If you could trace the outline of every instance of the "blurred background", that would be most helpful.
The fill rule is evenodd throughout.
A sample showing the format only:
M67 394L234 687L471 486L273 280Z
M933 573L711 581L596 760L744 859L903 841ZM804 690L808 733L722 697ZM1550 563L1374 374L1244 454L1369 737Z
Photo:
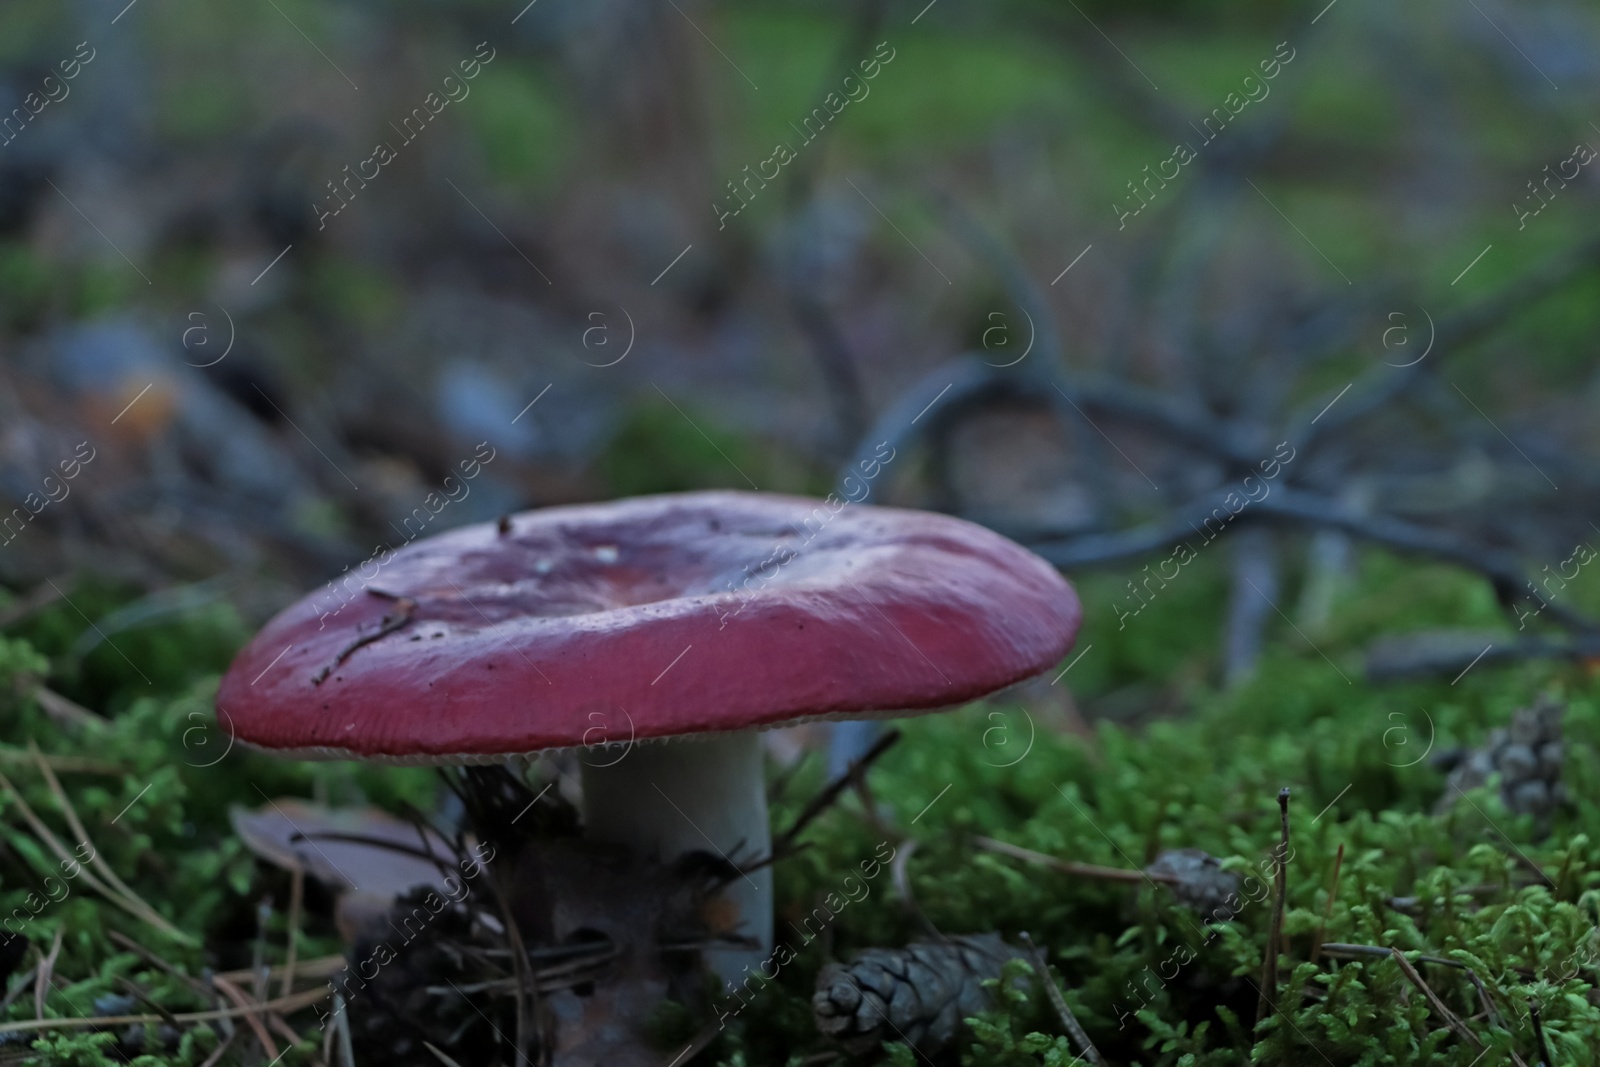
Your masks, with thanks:
M1455 671L1487 642L1448 631L1469 624L1503 633L1490 657L1585 659L1597 651L1581 607L1600 604L1575 543L1596 542L1599 248L1588 220L1596 201L1600 14L1584 3L1427 0L1410 4L1023 0L970 4L593 0L202 3L198 0L8 0L0 16L0 340L0 623L48 654L55 688L98 710L213 672L271 612L427 523L427 533L529 507L705 486L825 494L850 458L888 440L897 450L869 499L967 515L1038 548L1079 582L1098 652L1073 675L1078 700L1114 718L1157 714L1193 688L1249 678L1266 644L1311 657L1428 627L1428 643L1388 647L1377 672ZM1212 548L1202 519L1240 488L1252 499ZM491 454L466 496L440 503L449 471ZM1389 598L1330 633L1333 605L1370 594ZM1173 563L1184 536L1202 550Z
M815 850L781 868L780 909L801 909L888 836L926 844L909 878L946 931L1036 930L1083 986L1086 1023L1115 1061L1152 1062L1118 1016L1163 937L1117 938L1109 891L1013 877L970 854L970 833L1001 833L1045 852L1128 866L1190 844L1249 867L1278 836L1277 790L1295 788L1298 935L1387 940L1382 896L1504 880L1569 792L1592 826L1600 783L1596 664L1600 664L1600 236L1592 221L1600 187L1600 8L1573 0L1123 0L494 0L3 0L0 18L0 762L0 905L16 908L51 862L41 842L81 810L107 860L155 903L77 893L0 952L11 1016L128 1013L131 934L194 967L259 967L297 949L337 967L349 942L326 889L301 875L241 828L238 812L288 796L340 807L437 812L449 803L431 771L278 760L234 749L213 718L217 676L267 617L394 544L527 508L713 486L821 495L945 511L1001 530L1064 569L1083 598L1086 624L1067 661L983 707L918 723L876 776L881 804L832 815ZM1432 817L1449 765L1541 694L1572 702L1572 750L1560 790L1561 748L1459 851ZM825 954L905 942L920 931L885 888L786 979L789 1008L751 1013L748 1062L786 1062L815 1047L809 985ZM1235 941L1211 989L1171 992L1196 1021L1225 999L1248 1012L1251 941ZM1592 1001L1552 998L1573 1064L1596 1047ZM792 814L823 780L819 758L774 778L774 812ZM1317 898L1349 842L1359 904ZM826 738L772 735L772 755L790 763ZM862 490L845 473L892 454ZM1367 1000L1340 1017L1388 1026ZM1514 944L1484 974L1522 965ZM834 762L868 742L835 737Z

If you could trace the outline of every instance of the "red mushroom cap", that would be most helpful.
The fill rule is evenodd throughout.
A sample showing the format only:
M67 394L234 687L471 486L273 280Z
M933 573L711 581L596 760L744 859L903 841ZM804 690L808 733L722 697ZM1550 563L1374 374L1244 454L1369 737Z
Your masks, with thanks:
M973 699L1049 668L1069 650L1082 613L1072 589L1050 564L981 526L938 514L759 493L705 491L534 511L422 540L369 561L347 578L348 592L330 586L282 611L239 654L220 684L218 714L245 743L297 756L425 763L480 762L549 749L775 726L816 719L927 711Z

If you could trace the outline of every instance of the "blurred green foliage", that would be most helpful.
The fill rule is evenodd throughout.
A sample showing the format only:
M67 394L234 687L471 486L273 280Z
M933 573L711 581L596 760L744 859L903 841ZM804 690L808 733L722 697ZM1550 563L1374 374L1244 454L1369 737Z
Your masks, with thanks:
M775 444L725 430L703 411L686 414L667 401L645 399L632 406L611 442L595 462L595 469L614 496L732 487L747 488L753 484L766 491L826 494L830 473L811 467Z

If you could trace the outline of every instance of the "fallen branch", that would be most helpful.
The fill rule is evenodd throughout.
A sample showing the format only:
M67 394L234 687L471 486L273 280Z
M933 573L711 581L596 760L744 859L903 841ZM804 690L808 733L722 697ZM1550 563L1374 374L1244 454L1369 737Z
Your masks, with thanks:
M1236 489L1215 490L1178 509L1173 517L1114 533L1055 539L1023 538L1032 550L1063 571L1116 564L1169 548L1194 537L1204 522L1220 513L1240 522L1264 522L1338 530L1403 553L1438 559L1478 573L1491 582L1502 604L1509 606L1525 594L1529 581L1514 559L1503 553L1476 548L1446 532L1430 529L1390 516L1361 514L1323 495L1306 490L1279 488L1236 512L1229 512L1225 501ZM1554 622L1580 633L1600 634L1600 624L1558 603L1548 603L1544 610Z
M1371 681L1384 681L1457 674L1475 663L1493 664L1538 659L1553 659L1579 661L1600 657L1600 633L1579 633L1567 638L1548 636L1509 636L1502 633L1461 630L1428 630L1377 638L1368 646L1366 654L1366 674Z
M1441 320L1434 334L1434 347L1442 356L1450 350L1482 337L1519 311L1556 290L1600 264L1600 240L1590 240L1558 253L1538 268L1511 281L1486 298ZM1288 431L1295 441L1308 445L1317 438L1335 433L1357 422L1404 394L1432 368L1424 360L1407 367L1383 366L1373 368L1359 377L1349 395L1333 410L1318 418L1315 413L1325 401L1318 397L1290 419Z

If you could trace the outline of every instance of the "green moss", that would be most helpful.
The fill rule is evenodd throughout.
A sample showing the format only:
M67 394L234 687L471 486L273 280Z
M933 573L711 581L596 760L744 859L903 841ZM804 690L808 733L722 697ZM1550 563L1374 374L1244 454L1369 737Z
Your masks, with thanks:
M826 475L799 465L769 444L724 430L706 413L677 407L663 401L644 399L634 406L594 466L616 496L727 487L750 488L749 479L765 491L826 493Z
M887 853L894 849L922 912L944 932L1027 931L1046 949L1077 1016L1109 1060L1157 1065L1317 1061L1313 1047L1334 1064L1471 1064L1478 1053L1450 1033L1390 959L1309 962L1318 941L1390 946L1462 962L1486 984L1505 1025L1489 1026L1464 971L1419 963L1428 982L1496 1056L1533 1054L1526 999L1536 997L1559 1063L1600 1063L1600 1010L1589 997L1600 981L1600 842L1588 830L1600 820L1600 686L1580 671L1547 664L1475 671L1454 685L1442 680L1379 688L1364 682L1353 653L1374 633L1442 622L1493 621L1478 581L1368 556L1314 651L1286 628L1247 685L1214 687L1221 576L1202 555L1123 630L1101 618L1129 574L1082 582L1092 621L1079 646L1085 656L1064 681L1092 708L1098 695L1141 684L1181 691L1185 714L1135 730L1103 722L1087 733L1057 733L1043 707L1007 699L903 723L906 737L870 776L884 823L876 826L853 797L823 815L807 835L811 846L776 868L777 928L797 953L707 1049L707 1063L791 1065L828 1049L811 1024L809 998L818 967L864 946L898 946L925 934L898 897ZM60 668L86 626L51 608L0 642L0 718L8 737L35 739L46 751L115 760L123 775L64 774L76 810L90 830L105 860L195 945L167 938L80 887L27 926L36 944L66 932L58 973L74 983L50 999L50 1013L117 989L115 974L134 975L174 1011L197 1007L185 989L113 950L104 932L116 928L145 939L192 973L209 960L198 944L230 945L223 931L252 928L255 901L284 889L230 834L226 810L283 795L321 795L333 803L431 807L438 787L430 772L279 760L227 748L211 714L216 673L241 628L211 613L111 635L137 652L146 679L106 663L72 692L115 714L90 746L65 736L30 698L30 677L71 685ZM1546 837L1503 807L1493 786L1436 816L1445 781L1425 754L1477 741L1542 689L1568 699L1565 781L1575 800ZM1133 869L1169 847L1203 847L1244 878L1239 917L1211 928L1161 890L1067 876L974 848L980 833L1067 859ZM959 1051L965 1064L1069 1064L1073 1053L1041 990L999 986L997 1006L970 1027ZM1278 825L1275 795L1292 789L1282 1013L1253 1026ZM0 799L0 914L10 914L55 861ZM713 478L724 458L701 438L699 449L657 412L634 421L648 448L668 457L657 466L688 482ZM37 772L11 763L3 769L45 821L65 835L65 820ZM822 782L814 760L774 799L774 824L787 824ZM92 1062L104 1051L80 1035L47 1037L47 1062ZM127 590L81 585L72 599L95 619L127 601ZM687 1041L697 1021L667 1010L651 1026L664 1039ZM302 953L337 951L333 929L313 925ZM196 1034L185 1057L150 1062L197 1063L215 1038ZM897 1044L860 1062L921 1062ZM720 433L712 439L736 461L760 459ZM268 940L272 959L283 947L281 913ZM1414 910L1396 910L1395 896L1416 898Z

